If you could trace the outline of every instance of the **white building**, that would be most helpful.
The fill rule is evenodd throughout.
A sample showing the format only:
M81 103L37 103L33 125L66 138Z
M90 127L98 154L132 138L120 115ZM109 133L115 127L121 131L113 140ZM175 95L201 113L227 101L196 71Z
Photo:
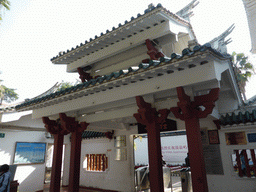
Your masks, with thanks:
M63 185L71 187L69 191L77 191L77 185L108 190L130 192L135 191L134 178L133 135L138 134L137 119L133 117L137 112L139 103L137 96L141 96L157 111L151 113L153 122L163 116L160 110L180 106L182 97L177 93L177 87L182 87L191 100L190 104L191 110L200 113L209 107L214 105L214 101L208 102L207 98L199 97L208 94L212 90L219 90L219 96L211 113L205 118L200 118L200 126L203 134L202 143L187 141L191 160L192 177L202 179L205 175L207 182L203 182L203 191L233 191L256 191L254 178L250 178L248 174L242 176L240 169L239 174L234 171L234 158L235 150L248 149L255 149L254 140L250 139L254 131L255 112L246 108L240 114L225 115L245 106L236 80L230 57L225 51L225 43L215 43L226 38L217 39L210 44L198 45L193 29L188 20L190 8L197 3L195 1L176 14L170 12L159 4L156 6L150 5L143 15L140 14L116 28L77 46L52 58L53 64L67 64L67 72L78 72L83 82L66 90L45 94L16 106L16 111L20 113L32 110L32 113L10 122L1 122L2 131L6 136L0 140L1 163L12 164L14 158L15 142L34 142L53 143L53 139L46 139L44 133L44 126L55 135L55 143L60 153L56 155L53 167L56 176L60 177L61 154L61 135L65 134L63 143L65 147L63 174ZM18 165L16 176L20 185L20 191L42 191L45 171L45 164L34 165ZM196 173L193 165L200 166L193 154L195 144L204 151L205 167ZM101 132L107 132L107 138L90 139L81 141L79 137L95 137L88 132L81 134L80 130L87 127L86 131ZM176 121L178 130L185 130L185 122L181 120L173 113L168 113L166 118ZM150 152L159 155L159 149L150 148ZM193 185L201 188L200 184L194 178ZM154 142L158 143L156 135L152 134ZM157 123L154 131L160 133ZM158 157L156 167L160 170ZM79 178L80 183L75 183L75 178ZM2 119L6 117L7 113L2 113ZM71 171L77 171L81 173L76 175ZM156 179L161 187L161 179ZM79 139L70 139L70 131L73 138ZM249 162L245 164L248 170ZM255 159L252 166L256 166ZM59 188L56 184L53 189ZM79 159L80 150L81 145L81 156ZM229 138L233 138L231 144ZM20 129L27 131L16 131Z

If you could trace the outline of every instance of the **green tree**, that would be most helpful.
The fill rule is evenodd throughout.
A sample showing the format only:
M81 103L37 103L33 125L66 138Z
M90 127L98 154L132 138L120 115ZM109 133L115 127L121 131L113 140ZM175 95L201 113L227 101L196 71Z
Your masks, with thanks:
M1 13L3 9L10 10L10 1L6 0L0 0L0 12L1 10L0 15L0 22L2 19L2 14Z
M15 91L15 89L9 88L5 87L7 86L2 85L0 89L1 93L0 104L1 105L3 101L5 101L9 103L18 99L18 95Z
M9 103L18 99L18 95L15 91L15 89L9 88L8 88L5 86L0 84L0 105L2 105L2 102L5 101ZM3 81L1 80L0 80L1 83ZM1 75L1 71L0 73Z
M248 61L248 56L245 56L244 53L239 53L233 52L232 55L232 59L234 70L236 74L237 80L241 91L245 100L246 100L245 91L246 82L248 82L250 77L254 74L255 74L255 70L253 65Z

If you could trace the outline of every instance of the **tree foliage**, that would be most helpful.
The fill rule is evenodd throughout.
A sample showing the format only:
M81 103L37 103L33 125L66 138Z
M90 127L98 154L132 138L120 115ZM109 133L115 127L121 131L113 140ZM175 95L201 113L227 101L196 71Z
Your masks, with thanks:
M1 106L3 101L4 101L9 103L18 99L18 95L15 91L15 89L9 88L5 86L0 84L0 104ZM3 81L1 80L0 80L1 83ZM1 71L0 73L1 75Z
M233 52L232 55L232 59L235 70L237 77L238 82L245 82L249 81L249 78L255 73L253 65L248 61L248 57L243 54L245 53L239 53Z
M10 10L10 1L6 0L0 0L0 22L2 19L2 11L6 9L6 10Z
M248 56L245 56L244 53L239 53L233 52L232 55L232 60L235 73L237 78L238 84L239 86L244 99L246 100L245 90L246 82L248 82L250 77L255 74L255 70L253 65L248 61Z
M15 89L9 88L5 87L7 86L2 85L1 88L1 92L0 105L2 104L2 101L5 101L9 103L18 99L18 95L15 91Z
M56 90L59 91L65 90L65 89L73 86L73 84L69 82L64 82L62 83L61 83L60 87Z

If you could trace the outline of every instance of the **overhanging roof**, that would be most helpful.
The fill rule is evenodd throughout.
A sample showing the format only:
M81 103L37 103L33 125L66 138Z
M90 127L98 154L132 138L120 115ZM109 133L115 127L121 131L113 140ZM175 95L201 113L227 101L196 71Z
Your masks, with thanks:
M171 74L176 71L180 71L196 67L196 65L185 61L188 59L195 58L202 55L206 56L207 53L219 59L224 60L230 59L230 55L224 55L211 48L211 44L206 44L202 46L198 45L194 47L193 52L187 48L182 51L182 56L175 53L172 53L170 58L164 57L160 58L160 60L152 60L148 63L143 63L139 64L137 68L130 68L126 70L121 70L118 72L114 72L109 75L102 76L77 85L66 89L62 91L58 91L45 96L27 101L21 104L16 106L16 110L21 111L26 110L30 110L44 107L52 105L81 97L84 97L93 94L106 91L108 89L113 89L115 86L116 88L148 79L160 76L164 74ZM175 65L179 62L183 62L181 64ZM203 61L200 65L206 64ZM147 74L147 72L151 72Z
M143 15L138 14L136 18L132 16L130 21L126 20L123 25L120 23L117 28L113 27L112 30L106 30L106 33L101 33L99 37L97 35L93 38L90 38L90 40L80 44L70 50L65 51L60 53L56 56L51 59L52 63L57 64L68 64L73 62L85 56L96 52L123 40L131 37L146 30L147 30L168 20L171 20L183 26L187 26L192 30L190 23L181 17L173 13L162 7L160 3L155 7L153 6L145 10Z
M101 138L106 137L106 134L102 132L88 131L84 131L82 134L82 138L85 139L97 138Z

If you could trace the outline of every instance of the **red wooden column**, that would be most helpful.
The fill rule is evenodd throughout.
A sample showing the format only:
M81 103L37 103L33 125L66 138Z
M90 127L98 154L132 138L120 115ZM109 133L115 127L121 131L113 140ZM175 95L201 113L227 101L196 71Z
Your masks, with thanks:
M47 131L54 135L54 146L53 157L52 168L51 177L50 188L50 192L59 192L60 190L61 173L62 159L63 143L64 135L68 134L69 132L60 128L62 127L56 121L52 120L51 120L47 117L42 117L43 122Z
M80 169L81 153L81 149L82 133L87 127L89 124L82 122L80 124L72 117L67 117L65 113L61 113L59 114L60 118L60 122L62 127L66 130L71 132L72 133L71 138L71 148L70 161L69 180L69 184L68 191L71 192L79 192Z
M244 157L246 168L246 175L247 177L251 177L250 170L249 162L246 150L242 150L242 154Z
M254 176L255 174L256 176L256 161L254 149L250 149L252 159L253 163Z
M238 173L239 177L243 177L243 174L241 166L241 161L240 157L239 152L238 150L235 150L236 154L236 158L238 169Z
M215 106L215 102L218 98L219 94L219 88L212 89L209 94L201 96L194 97L194 101L190 101L190 96L186 95L182 87L177 87L177 91L179 102L177 103L178 107L174 107L170 109L175 116L175 117L185 121L186 132L188 144L189 157L190 163L193 191L198 192L208 192L208 189L203 151L201 137L199 119L202 118L206 118L208 114L210 114ZM200 106L204 106L204 110L201 110Z
M160 110L157 113L156 109L151 107L151 104L145 102L143 98L141 96L137 96L136 99L137 104L139 108L138 113L134 114L135 119L136 117L137 122L142 124L146 126L148 138L148 148L149 164L150 178L149 176L150 182L150 191L153 192L164 192L163 180L162 159L161 149L160 136L160 123L167 118L168 114L169 114L169 110L166 109Z

